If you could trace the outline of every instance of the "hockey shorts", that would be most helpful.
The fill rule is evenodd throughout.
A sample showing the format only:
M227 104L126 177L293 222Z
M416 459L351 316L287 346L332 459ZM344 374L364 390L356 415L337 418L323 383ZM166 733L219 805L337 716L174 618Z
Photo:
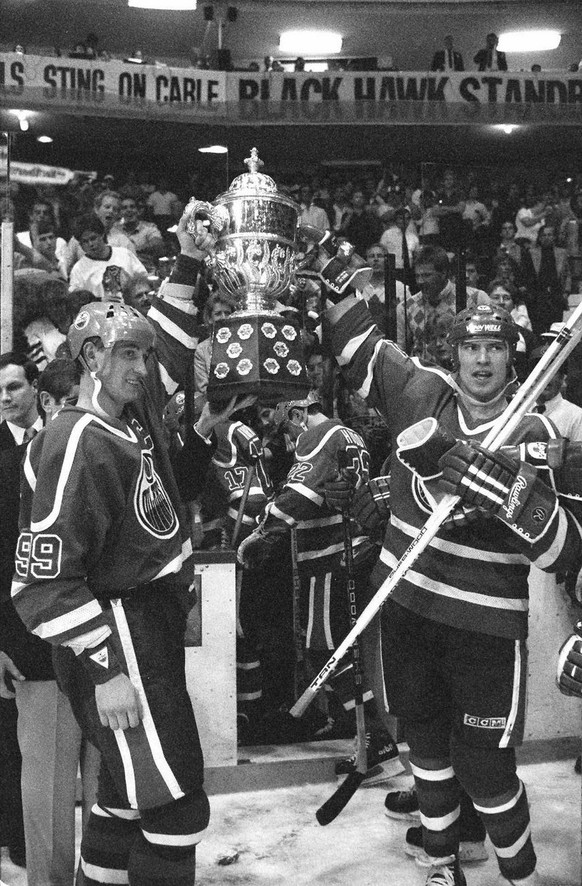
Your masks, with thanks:
M498 637L464 630L436 622L421 616L388 599L382 609L382 649L385 684L390 713L405 720L427 723L427 729L448 718L452 730L460 741L470 746L494 748L519 746L523 739L525 711L525 689L527 669L527 653L525 641Z

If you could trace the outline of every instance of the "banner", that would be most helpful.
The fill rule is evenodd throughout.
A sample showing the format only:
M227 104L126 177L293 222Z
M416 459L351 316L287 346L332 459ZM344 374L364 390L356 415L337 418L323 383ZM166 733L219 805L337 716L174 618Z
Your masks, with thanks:
M66 168L56 167L46 165L25 163L11 159L10 166L10 177L12 181L28 185L65 185L72 181L77 174L73 171ZM0 147L0 176L5 176L7 172L7 149Z
M387 72L263 73L210 71L191 68L171 68L160 65L136 65L119 61L103 62L9 54L0 54L0 92L4 104L32 110L51 110L75 113L243 124L282 123L346 124L403 122L416 124L556 122L579 125L582 118L582 75L577 73L481 72Z

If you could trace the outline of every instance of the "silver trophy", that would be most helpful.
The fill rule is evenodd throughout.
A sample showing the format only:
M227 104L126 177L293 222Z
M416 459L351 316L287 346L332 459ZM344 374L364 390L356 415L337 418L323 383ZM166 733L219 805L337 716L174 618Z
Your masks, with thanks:
M255 147L245 162L249 170L234 179L229 190L218 196L213 203L191 200L187 207L190 217L187 227L194 235L198 218L207 221L216 242L211 262L219 291L235 300L238 309L229 317L215 326L208 392L209 400L225 401L235 394L255 393L262 403L271 404L304 396L310 388L305 369L299 329L277 310L277 300L287 294L294 275L297 246L297 223L300 207L290 198L279 192L273 179L259 171L263 164L258 155Z

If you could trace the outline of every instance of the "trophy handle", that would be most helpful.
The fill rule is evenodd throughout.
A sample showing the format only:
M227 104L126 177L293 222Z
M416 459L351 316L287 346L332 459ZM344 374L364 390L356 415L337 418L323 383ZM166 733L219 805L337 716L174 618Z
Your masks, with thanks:
M228 212L226 212L222 206L215 206L207 201L202 201L192 197L187 205L186 210L188 217L186 228L189 233L194 236L196 231L196 221L209 222L209 230L215 239L218 238L229 220Z

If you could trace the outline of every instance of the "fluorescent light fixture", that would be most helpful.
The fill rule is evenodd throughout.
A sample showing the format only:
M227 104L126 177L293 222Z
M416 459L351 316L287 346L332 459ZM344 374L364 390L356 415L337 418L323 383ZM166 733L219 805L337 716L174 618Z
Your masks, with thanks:
M498 131L502 132L508 135L512 134L514 131L519 129L519 124L494 124L492 128Z
M40 143L45 144L49 144L53 142L53 138L47 135L41 135L37 137L37 141Z
M148 9L154 9L166 11L191 11L195 10L197 5L196 0L128 0L128 6L132 7Z
M522 31L507 32L500 35L497 49L503 52L516 53L552 50L558 47L561 40L561 36L560 32L553 30L526 30Z
M319 57L329 54L340 53L342 46L342 36L337 33L325 31L297 30L284 32L280 36L279 48L282 53L305 56L314 54Z
M221 145L211 145L209 146L201 147L197 149L200 153L223 154L228 154L228 147Z
M26 132L29 128L29 112L22 110L11 110L11 113L15 115L18 118L21 131Z

